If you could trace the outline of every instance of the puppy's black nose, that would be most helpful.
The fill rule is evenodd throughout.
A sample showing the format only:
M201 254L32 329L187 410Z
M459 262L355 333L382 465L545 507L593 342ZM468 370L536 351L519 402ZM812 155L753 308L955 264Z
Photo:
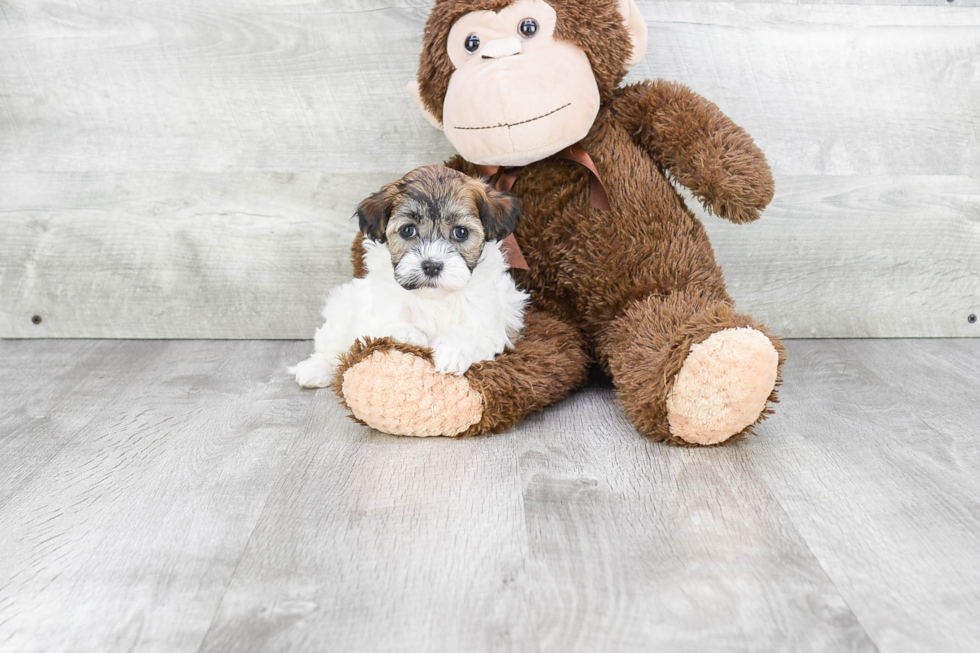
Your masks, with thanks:
M443 263L441 262L430 260L424 260L421 265L422 269L426 276L431 277L437 276L443 270Z

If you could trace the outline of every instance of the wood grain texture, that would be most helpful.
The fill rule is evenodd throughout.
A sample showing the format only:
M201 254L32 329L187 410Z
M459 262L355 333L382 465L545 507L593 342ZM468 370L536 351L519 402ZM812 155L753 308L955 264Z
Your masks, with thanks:
M282 368L305 354L304 343L0 341L0 480L19 479L0 487L0 650L6 651L650 651L973 651L980 635L974 615L980 610L980 479L980 447L976 435L980 340L791 341L781 408L756 437L727 449L683 450L645 441L624 420L608 387L595 385L498 436L460 441L387 437L347 420L330 394L297 390Z
M42 4L6 0L0 10L0 336L308 338L327 288L345 278L353 208L366 194L415 166L440 161L451 152L444 138L417 114L403 87L414 75L422 26L430 4L425 0L347 0L276 4L220 0L82 5L64 0ZM773 164L777 196L761 223L736 228L705 218L736 300L786 336L979 336L980 326L965 319L980 310L980 201L976 187L980 172L980 7L976 0L798 3L640 1L651 35L647 59L632 71L629 80L660 77L682 81L714 101L754 136Z
M111 362L119 355L125 356L128 349L125 344L102 341L80 343L51 341L50 346L33 350L30 358L24 356L12 345L0 341L0 356L12 358L4 370L2 413L3 433L3 455L0 459L0 507L54 457L78 435L79 430L98 418L108 402L131 386L136 377L153 368L151 360L141 370L122 370L112 376L97 373L98 367ZM76 398L77 408L69 412L53 411L69 392ZM44 369L45 377L37 378L37 369ZM49 437L38 437L39 431L49 433ZM15 367L12 363L14 358L21 364Z
M317 409L263 513L201 651L329 650L346 651L534 651L533 604L525 568L528 544L515 461L515 438L464 440L398 438L377 433L347 420L333 399L322 392L317 394Z
M530 547L529 572L541 651L692 651L696 650L875 651L873 642L764 482L751 456L740 448L705 450L670 449L639 438L614 402L612 388L593 388L516 429L520 447L520 469Z
M161 343L77 344L40 342L31 348L22 343L3 343L2 390L27 394L18 408L4 415L1 430L0 477L18 479L0 507L0 649L8 651L197 650L288 450L310 402L309 398L270 381L270 375L282 376L283 360L293 356L297 346L272 343L257 348L245 343Z
M793 342L794 371L780 393L784 403L777 446L753 448L764 477L872 639L884 651L973 651L980 640L980 625L975 618L980 600L980 478L980 441L977 437L980 387L975 363L980 357L980 344L975 341L821 342ZM964 373L968 360L975 369Z
M36 207L18 218L0 219L0 239L4 248L24 255L2 270L2 286L12 301L0 304L0 321L19 334L52 337L143 337L311 338L328 289L338 280L350 276L349 246L357 227L351 219L359 191L351 192L350 185L369 183L369 175L256 173L238 174L110 174L57 173L8 175L11 190L6 199ZM35 314L43 319L38 326L30 321ZM374 176L378 188L387 176Z

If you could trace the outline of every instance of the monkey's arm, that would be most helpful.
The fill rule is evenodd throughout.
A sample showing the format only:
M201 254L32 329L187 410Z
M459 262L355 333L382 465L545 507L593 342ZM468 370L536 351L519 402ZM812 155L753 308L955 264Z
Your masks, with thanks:
M717 106L680 84L659 80L654 82L643 82L620 89L610 108L614 117L670 176L693 192L707 211L736 223L755 221L774 196L774 184L771 172L763 154L746 132L721 112Z

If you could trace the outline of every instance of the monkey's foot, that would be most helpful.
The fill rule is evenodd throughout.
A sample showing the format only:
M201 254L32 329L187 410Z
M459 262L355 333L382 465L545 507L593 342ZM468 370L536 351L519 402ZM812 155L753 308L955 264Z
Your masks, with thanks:
M694 445L711 445L721 443L738 434L757 422L762 416L777 379L779 356L771 341L761 332L748 327L724 329L713 334L699 344L692 345L681 369L677 374L666 402L668 419L671 435Z
M465 377L436 373L427 350L398 344L384 339L355 347L343 362L334 383L334 389L358 420L380 431L394 435L423 437L459 435L481 420L483 413L483 399L480 393L472 389Z

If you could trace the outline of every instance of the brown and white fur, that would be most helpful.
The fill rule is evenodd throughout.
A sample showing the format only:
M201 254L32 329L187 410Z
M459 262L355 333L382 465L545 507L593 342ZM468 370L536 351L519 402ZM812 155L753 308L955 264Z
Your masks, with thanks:
M512 346L523 324L523 315L529 296L515 287L499 242L514 230L520 207L515 197L492 190L486 183L440 165L417 169L363 201L358 209L359 226L365 235L363 263L369 273L333 289L323 310L324 324L316 333L314 354L290 370L303 387L327 387L342 356L359 338L387 338L405 344L431 348L436 372L462 375L474 363L492 359Z

